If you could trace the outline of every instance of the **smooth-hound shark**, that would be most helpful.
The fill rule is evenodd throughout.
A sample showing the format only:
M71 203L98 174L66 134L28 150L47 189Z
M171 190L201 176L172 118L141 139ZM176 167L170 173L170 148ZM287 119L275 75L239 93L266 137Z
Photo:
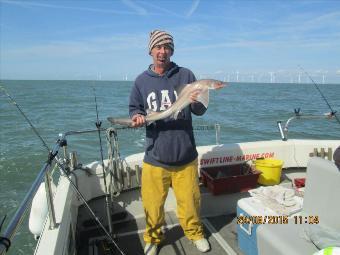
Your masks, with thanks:
M147 115L145 116L146 124L148 125L158 120L164 119L170 117L177 119L178 114L186 107L193 102L190 97L195 92L199 93L198 94L196 101L201 102L207 109L209 102L209 89L215 89L217 90L224 87L227 84L219 80L207 79L199 80L192 83L181 86L180 90L177 92L178 96L177 100L168 108L164 111L158 112L147 110ZM112 124L118 124L128 126L132 126L132 120L128 118L119 118L107 117L108 121Z

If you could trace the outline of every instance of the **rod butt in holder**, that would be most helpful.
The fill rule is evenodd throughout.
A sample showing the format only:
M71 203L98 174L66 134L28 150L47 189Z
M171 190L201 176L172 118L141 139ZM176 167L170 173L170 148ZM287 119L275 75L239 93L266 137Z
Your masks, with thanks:
M282 141L287 141L287 138L284 131L283 130L282 126L281 121L277 121L277 125L281 136Z

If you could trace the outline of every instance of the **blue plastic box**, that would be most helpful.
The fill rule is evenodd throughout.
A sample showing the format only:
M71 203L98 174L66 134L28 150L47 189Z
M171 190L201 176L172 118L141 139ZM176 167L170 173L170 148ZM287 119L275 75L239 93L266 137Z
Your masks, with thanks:
M238 244L241 251L246 255L258 255L256 232L259 224L253 224L251 220L249 224L237 224ZM244 198L239 200L237 204L237 219L238 221L240 216L244 216L246 219L250 219L251 216L255 216L278 215L268 208L264 207L260 201L252 197ZM242 222L237 222L240 223Z

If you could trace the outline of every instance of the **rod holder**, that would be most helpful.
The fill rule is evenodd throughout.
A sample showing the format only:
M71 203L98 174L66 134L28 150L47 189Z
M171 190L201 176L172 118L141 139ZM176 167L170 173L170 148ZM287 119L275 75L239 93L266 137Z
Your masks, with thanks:
M281 121L277 121L277 125L281 136L282 141L287 141L287 138L284 131L283 130L282 126Z
M117 164L117 168L118 172L119 180L121 187L121 189L123 189L125 185L124 176L124 168L123 161L119 161Z
M77 155L76 151L72 151L70 154L70 166L71 170L75 170L77 168L78 164Z
M141 185L141 178L140 180L141 174L141 170L139 166L140 165L135 165L135 169L136 179L137 185Z
M131 188L132 184L131 173L131 168L128 166L126 166L126 170L127 184L127 188Z
M220 124L216 123L215 126L215 133L216 141L216 145L219 145L220 143Z

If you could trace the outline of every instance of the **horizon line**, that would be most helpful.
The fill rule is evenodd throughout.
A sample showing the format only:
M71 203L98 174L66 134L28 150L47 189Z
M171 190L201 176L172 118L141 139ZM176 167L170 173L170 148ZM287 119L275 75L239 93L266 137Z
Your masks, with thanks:
M136 80L97 80L79 79L0 79L0 82L9 81L78 81L97 82L133 82ZM243 83L250 84L296 84L315 85L311 82L264 82L244 81L223 81L227 83L245 84ZM319 85L340 85L340 83L328 82L326 83L316 83Z

